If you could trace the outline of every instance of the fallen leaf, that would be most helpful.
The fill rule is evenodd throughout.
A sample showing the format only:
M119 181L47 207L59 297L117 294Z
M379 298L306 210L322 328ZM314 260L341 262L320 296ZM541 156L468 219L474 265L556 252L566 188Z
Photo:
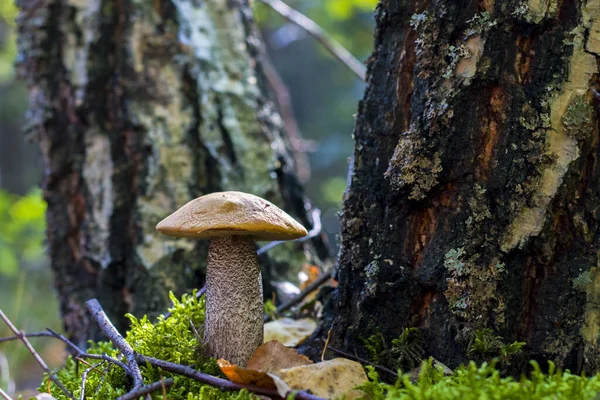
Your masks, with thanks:
M297 345L313 333L317 326L316 322L314 320L307 318L296 320L288 318L284 318L273 321L264 324L264 342L276 340L289 347L293 347Z
M309 390L316 396L327 398L340 398L345 395L347 399L355 399L363 396L365 394L352 388L367 382L367 377L361 364L354 361L342 358L337 358L332 360L280 370L276 374L291 390ZM280 396L284 397L287 392L282 394L281 390L286 390L283 385L277 384Z
M276 388L272 378L263 371L261 371L250 369L245 369L232 364L223 359L218 359L217 363L222 372L233 382L236 383L248 385L254 385L267 388Z
M262 345L257 349L248 362L247 369L251 369L259 371L275 373L280 370L297 366L312 364L312 361L305 356L300 354L294 349L284 346L282 343L275 340L271 340Z

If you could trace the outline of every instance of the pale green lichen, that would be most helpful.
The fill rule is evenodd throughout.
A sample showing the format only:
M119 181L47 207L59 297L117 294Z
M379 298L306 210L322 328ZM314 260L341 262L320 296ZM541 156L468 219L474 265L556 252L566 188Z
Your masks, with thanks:
M587 289L588 285L592 282L590 270L587 270L578 275L575 279L574 277L572 284L574 289L585 292Z
M592 133L594 128L593 125L593 116L594 110L591 104L585 100L583 96L575 96L571 101L562 119L566 134L578 140L586 140Z
M494 324L501 327L505 321L505 304L503 298L499 294L498 286L503 278L503 274L506 270L504 264L498 261L487 265L481 265L478 261L481 255L475 254L468 258L463 248L449 250L446 254L444 260L444 266L450 273L450 277L446 279L447 285L444 295L451 311L462 323L462 328L456 339L464 342L469 341L476 329L488 328L489 316L493 314L495 319Z

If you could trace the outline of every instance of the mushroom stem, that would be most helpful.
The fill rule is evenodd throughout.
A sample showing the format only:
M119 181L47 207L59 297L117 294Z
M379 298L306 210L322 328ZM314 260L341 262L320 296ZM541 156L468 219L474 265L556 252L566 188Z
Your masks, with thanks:
M204 341L209 355L216 358L223 358L232 363L244 367L256 349L262 344L264 332L263 323L263 298L261 276L254 241L251 236L226 236L213 238L210 243L208 252L206 282L206 312L204 328Z

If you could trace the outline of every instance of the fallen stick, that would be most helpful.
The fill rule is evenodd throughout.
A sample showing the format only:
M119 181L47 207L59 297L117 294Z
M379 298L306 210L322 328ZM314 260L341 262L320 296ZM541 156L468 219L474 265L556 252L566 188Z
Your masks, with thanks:
M158 391L164 388L168 388L174 384L174 380L172 378L168 378L142 387L138 389L130 391L130 392L116 399L119 400L132 400L137 399L141 396L147 395L154 392Z
M41 357L35 350L31 344L28 340L25 333L18 330L15 326L5 314L0 309L0 317L14 333L16 337L22 341L41 367L42 367L52 381L64 392L66 396L74 400L76 399L71 392L65 387L51 371L47 365Z
M299 303L308 295L316 290L331 278L331 270L323 273L313 282L309 285L297 295L288 301L277 307L275 311L275 315L279 315L290 308ZM266 315L264 318L264 322L268 322L272 319L270 315Z
M125 357L127 366L128 366L132 374L134 384L133 386L133 390L141 388L144 385L141 371L136 361L134 350L118 331L114 326L105 313L97 299L91 299L86 302L86 306L91 315L105 335L109 338L116 348L120 350Z

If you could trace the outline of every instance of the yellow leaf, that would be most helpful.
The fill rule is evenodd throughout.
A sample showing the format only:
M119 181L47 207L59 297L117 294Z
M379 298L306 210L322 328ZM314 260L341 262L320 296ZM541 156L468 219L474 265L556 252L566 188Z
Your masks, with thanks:
M342 358L335 359L326 361L319 363L301 366L281 370L275 374L293 390L310 390L316 396L327 398L342 398L344 395L347 398L357 398L365 395L352 389L368 381L362 365L354 361Z
M267 342L272 340L276 340L289 347L294 347L309 336L315 330L317 326L316 322L308 318L297 320L286 318L284 318L269 322L264 325L264 341Z
M248 362L247 368L267 372L276 372L280 370L297 366L312 364L312 361L305 356L300 354L294 349L285 346L281 343L275 340L271 340L263 344L257 349Z

